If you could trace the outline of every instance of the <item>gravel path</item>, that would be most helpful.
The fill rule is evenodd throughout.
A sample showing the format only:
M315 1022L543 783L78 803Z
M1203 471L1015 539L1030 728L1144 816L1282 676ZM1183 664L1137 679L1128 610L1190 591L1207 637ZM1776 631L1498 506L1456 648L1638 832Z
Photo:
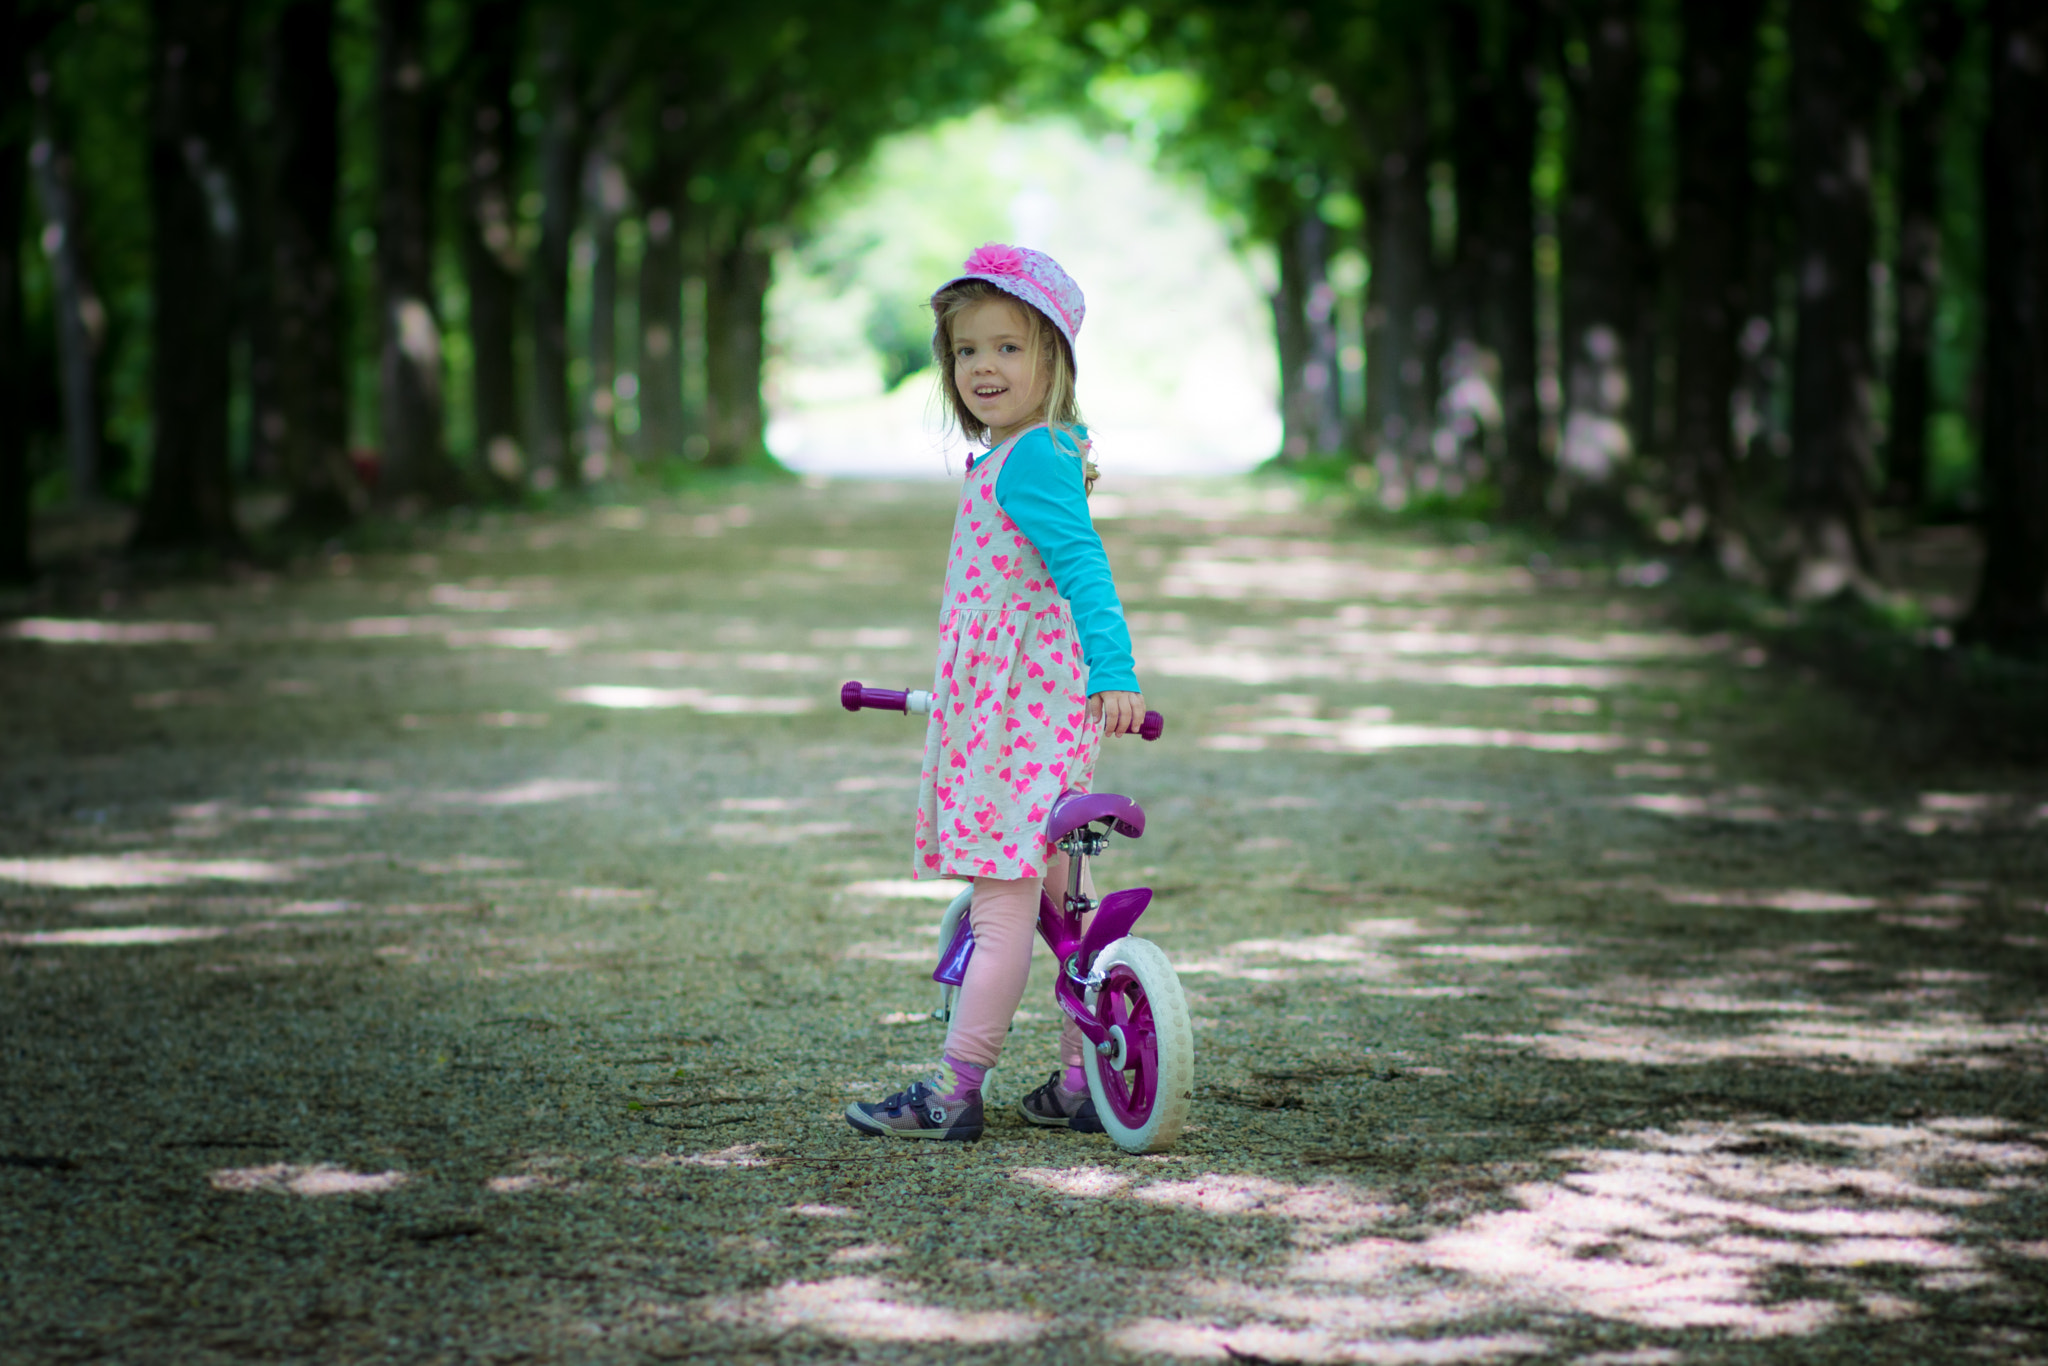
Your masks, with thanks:
M1158 889L1145 929L1178 964L1196 1017L1198 1100L1176 1152L1131 1159L1098 1138L1032 1131L1006 1109L1054 1064L1049 966L1041 961L979 1145L937 1152L860 1140L836 1114L919 1075L937 1046L925 965L941 905L903 886L920 736L913 722L837 711L838 681L918 682L950 511L944 487L838 483L478 522L388 553L317 559L287 575L134 594L0 628L0 1362L1272 1361L1682 1363L2048 1361L2048 779L1979 767L1908 771L1852 704L1767 662L1754 642L1675 630L1654 574L1534 573L1491 548L1353 528L1256 485L1162 485L1098 499L1168 739L1114 746L1101 778L1147 804L1151 833L1100 861L1100 882Z

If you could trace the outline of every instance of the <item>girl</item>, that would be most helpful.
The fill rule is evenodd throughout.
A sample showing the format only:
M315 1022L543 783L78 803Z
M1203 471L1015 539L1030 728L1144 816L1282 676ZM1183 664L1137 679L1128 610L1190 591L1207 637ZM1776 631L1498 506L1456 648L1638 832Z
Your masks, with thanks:
M972 878L974 948L936 1077L878 1102L850 1104L845 1116L862 1134L973 1142L984 1130L981 1082L995 1064L1026 985L1041 888L1060 898L1068 859L1042 841L1042 823L1062 789L1088 789L1102 736L1138 732L1144 713L1128 632L1108 562L1084 502L1093 476L1074 398L1073 342L1084 315L1082 292L1056 262L1039 252L990 243L968 257L962 273L933 294L934 350L954 418L964 435L991 448L971 461L953 533L943 599L933 715L928 726L915 839L915 878ZM1069 1023L1062 1035L1063 1067L1019 1104L1030 1123L1100 1132L1081 1067L1082 1036Z

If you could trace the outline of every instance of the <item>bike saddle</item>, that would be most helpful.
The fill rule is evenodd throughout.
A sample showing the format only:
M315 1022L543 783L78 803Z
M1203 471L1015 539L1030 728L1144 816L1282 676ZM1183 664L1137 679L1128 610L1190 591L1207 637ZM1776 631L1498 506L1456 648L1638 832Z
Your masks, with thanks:
M1048 817L1045 829L1045 840L1052 844L1075 829L1098 820L1110 820L1116 833L1135 839L1143 835L1145 817L1142 808L1130 798L1112 793L1090 793L1067 791L1056 800Z

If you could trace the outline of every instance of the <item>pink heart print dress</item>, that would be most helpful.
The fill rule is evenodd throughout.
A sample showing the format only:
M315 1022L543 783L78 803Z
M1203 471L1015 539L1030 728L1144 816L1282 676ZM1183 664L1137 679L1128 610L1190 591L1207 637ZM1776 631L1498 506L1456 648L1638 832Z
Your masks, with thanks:
M935 706L927 729L915 838L914 876L1017 879L1044 875L1046 855L1041 831L1051 805L1064 789L1088 791L1101 739L1100 724L1087 719L1086 672L1070 610L1037 550L995 500L996 481L1018 438L1014 436L973 467L967 476L949 553L934 688Z

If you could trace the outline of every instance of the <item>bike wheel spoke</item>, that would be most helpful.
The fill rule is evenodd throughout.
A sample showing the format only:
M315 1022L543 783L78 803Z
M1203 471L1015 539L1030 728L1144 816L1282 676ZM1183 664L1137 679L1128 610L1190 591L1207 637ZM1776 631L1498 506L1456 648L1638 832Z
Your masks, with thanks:
M1113 979L1107 997L1109 1023L1127 1029L1132 1016L1131 995L1137 985L1127 978Z

